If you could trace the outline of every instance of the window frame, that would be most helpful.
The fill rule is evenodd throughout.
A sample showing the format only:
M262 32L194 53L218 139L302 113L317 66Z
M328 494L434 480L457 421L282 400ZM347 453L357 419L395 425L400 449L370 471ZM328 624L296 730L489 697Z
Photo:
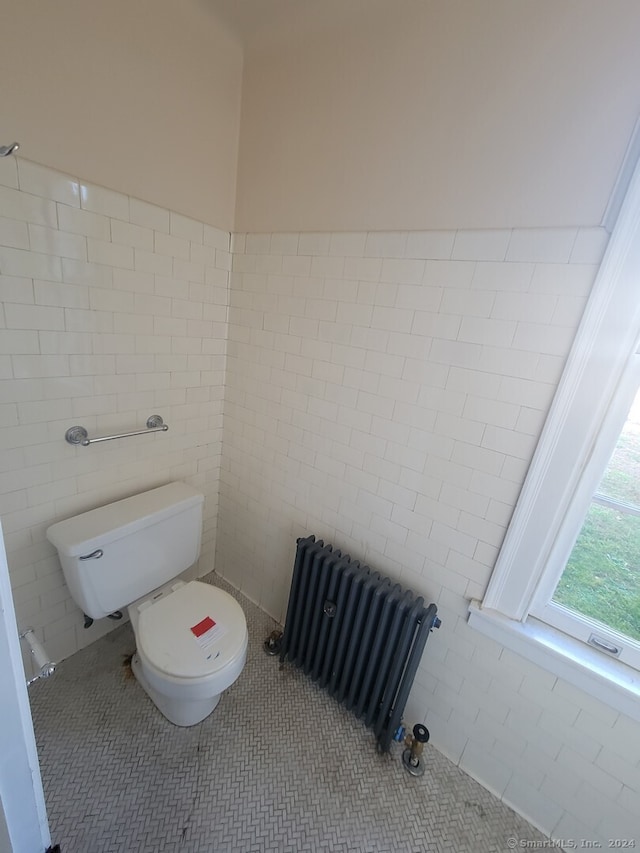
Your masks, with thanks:
M640 168L637 164L601 264L493 572L482 602L471 602L469 624L503 641L510 636L521 651L524 646L551 644L555 648L554 659L561 655L572 662L570 669L583 668L574 681L584 682L589 671L614 682L633 692L635 704L640 696L640 673L579 641L571 641L550 627L545 641L545 626L530 617L532 604L547 571L552 572L551 559L563 526L568 531L567 517L573 519L575 537L612 448L609 423L622 427L626 385L640 358Z
M614 400L594 441L593 450L583 470L567 512L561 522L546 565L528 608L528 614L586 643L593 633L599 639L619 649L618 653L613 656L640 670L640 642L617 631L613 628L575 612L551 600L570 556L599 483L620 435L630 408L640 386L640 355L634 352L614 394Z

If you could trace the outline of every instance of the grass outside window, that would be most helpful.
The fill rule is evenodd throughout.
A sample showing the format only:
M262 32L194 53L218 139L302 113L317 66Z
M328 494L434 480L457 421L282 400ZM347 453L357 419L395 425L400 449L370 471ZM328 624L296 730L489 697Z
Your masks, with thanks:
M596 495L619 505L615 506L592 502L581 531L553 597L555 602L606 625L640 642L640 396L639 392Z

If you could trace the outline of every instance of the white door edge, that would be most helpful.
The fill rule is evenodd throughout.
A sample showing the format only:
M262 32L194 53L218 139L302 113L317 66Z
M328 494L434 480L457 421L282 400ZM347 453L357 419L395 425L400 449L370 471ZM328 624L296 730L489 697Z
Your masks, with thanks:
M0 701L2 724L0 728L0 798L13 853L43 853L51 844L49 829L23 664L2 531L0 523Z

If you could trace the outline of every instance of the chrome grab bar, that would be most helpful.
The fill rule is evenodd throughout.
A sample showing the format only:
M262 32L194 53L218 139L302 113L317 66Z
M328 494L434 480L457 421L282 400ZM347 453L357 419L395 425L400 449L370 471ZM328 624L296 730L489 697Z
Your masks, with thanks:
M164 423L163 418L159 415L152 415L147 420L145 429L124 433L98 437L93 438L89 438L87 431L83 426L74 426L68 429L65 434L65 440L72 445L88 446L93 443L97 443L122 438L140 435L153 432L166 431L170 428Z

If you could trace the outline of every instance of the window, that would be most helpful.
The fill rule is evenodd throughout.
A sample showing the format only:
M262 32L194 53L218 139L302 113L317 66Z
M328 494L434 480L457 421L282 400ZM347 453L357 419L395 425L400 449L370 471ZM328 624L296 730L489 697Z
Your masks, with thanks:
M570 513L561 528L549 561L549 567L539 585L529 612L533 616L640 670L640 391L636 390L635 396L602 476L590 498L582 525L576 538ZM600 473L595 462L587 467L578 491L585 491L593 476ZM576 497L576 503L582 508L582 502ZM603 429L603 439L609 430Z
M470 605L469 624L559 673L585 689L608 687L620 698L619 706L640 720L640 622L640 488L638 484L640 445L636 396L640 383L640 166L636 167L516 507L484 599ZM576 569L597 536L592 529L599 524L621 530L616 547L602 544L609 570ZM587 574L592 571L591 585L630 582L626 601L617 610L636 609L625 622L618 618L611 585L598 600L582 601L573 588L577 570L583 574L578 586L589 599Z

